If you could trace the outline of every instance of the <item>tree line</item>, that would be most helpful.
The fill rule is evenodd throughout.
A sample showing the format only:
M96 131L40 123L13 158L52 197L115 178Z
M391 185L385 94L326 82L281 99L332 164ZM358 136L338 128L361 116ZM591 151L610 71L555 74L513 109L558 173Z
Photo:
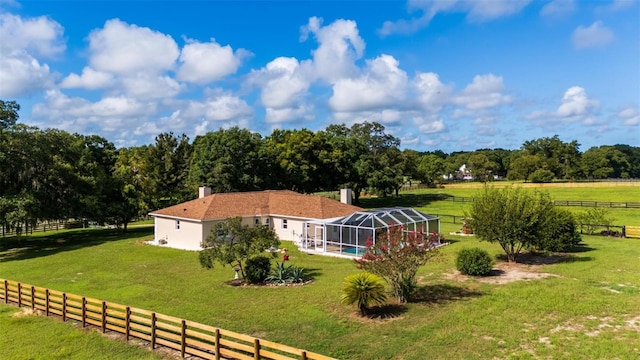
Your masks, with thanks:
M526 141L519 150L485 149L447 154L441 151L421 152L410 149L400 150L400 139L386 132L385 126L375 122L356 123L351 126L333 124L318 132L305 129L286 130L276 129L268 137L237 127L210 132L191 140L184 134L163 133L158 135L153 144L119 148L102 136L71 133L57 129L42 129L18 123L20 106L16 102L0 100L0 227L21 230L42 220L83 219L126 226L128 222L152 210L176 204L193 198L198 186L209 185L215 193L272 189L288 189L304 193L335 190L342 187L352 188L356 204L361 192L366 191L383 196L397 193L407 181L434 185L460 177L468 176L481 181L491 181L495 178L531 181L546 181L564 179L640 178L640 148L624 145L594 147L581 154L577 141L565 143L556 136Z

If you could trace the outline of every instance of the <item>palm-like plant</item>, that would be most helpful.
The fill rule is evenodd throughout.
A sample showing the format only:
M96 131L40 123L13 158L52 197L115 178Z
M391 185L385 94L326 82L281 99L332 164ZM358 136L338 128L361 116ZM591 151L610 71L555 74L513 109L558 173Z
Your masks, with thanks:
M342 303L349 305L356 304L360 311L361 315L365 316L370 306L384 303L386 301L387 297L384 283L382 278L374 274L365 271L348 276L344 280L342 299Z

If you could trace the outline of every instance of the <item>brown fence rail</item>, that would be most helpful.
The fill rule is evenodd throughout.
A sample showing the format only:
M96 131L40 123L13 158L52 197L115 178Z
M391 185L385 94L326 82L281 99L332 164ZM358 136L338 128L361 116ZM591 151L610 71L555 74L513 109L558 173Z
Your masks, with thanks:
M179 352L183 358L188 355L206 359L232 359L247 360L260 359L283 360L336 360L330 357L238 333L150 311L95 299L34 286L0 278L2 288L0 298L6 304L16 304L20 307L24 306L43 311L47 316L58 315L65 321L69 319L82 323L82 327L91 326L96 327L104 333L108 330L124 334L127 341L131 338L138 338L149 342L151 350L163 345Z

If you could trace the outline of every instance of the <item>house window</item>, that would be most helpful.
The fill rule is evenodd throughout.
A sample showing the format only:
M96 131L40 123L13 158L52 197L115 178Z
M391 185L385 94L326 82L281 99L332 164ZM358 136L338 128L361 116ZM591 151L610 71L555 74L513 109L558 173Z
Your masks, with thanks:
M260 225L260 219L258 218L255 219L255 223L256 227L258 225Z
M268 225L270 224L270 220L271 219L267 218L265 220L265 225L269 226Z
M178 220L176 220L175 224L175 228L176 230L180 230L180 221Z
M282 227L283 229L287 229L288 227L288 221L287 219L283 219L282 222Z

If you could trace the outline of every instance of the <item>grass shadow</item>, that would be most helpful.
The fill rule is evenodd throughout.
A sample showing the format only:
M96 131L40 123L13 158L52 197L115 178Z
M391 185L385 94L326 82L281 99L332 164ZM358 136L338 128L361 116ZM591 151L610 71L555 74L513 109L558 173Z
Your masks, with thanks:
M373 319L378 319L382 320L396 318L407 312L407 308L403 305L399 304L386 304L384 305L371 307L367 312L366 317Z
M476 297L484 295L484 293L457 286L446 284L435 284L421 287L418 288L412 298L412 302L416 302L436 304Z
M581 253L593 251L598 249L591 247L590 247L584 244L579 244L574 246L568 251L566 252L571 253Z
M533 252L520 254L516 259L517 264L534 265L548 265L560 263L581 262L590 261L595 260L591 257L582 257L573 255L569 253L552 253L548 254ZM499 254L495 256L497 260L507 262L508 260L506 254Z
M304 268L305 276L310 279L314 279L318 277L318 276L322 274L321 270L316 268Z
M153 227L138 227L131 228L126 232L116 229L87 229L68 231L40 236L17 237L5 238L0 240L0 261L4 262L29 259L52 255L64 251L70 251L86 247L98 245L109 241L118 240L125 240L153 234Z

